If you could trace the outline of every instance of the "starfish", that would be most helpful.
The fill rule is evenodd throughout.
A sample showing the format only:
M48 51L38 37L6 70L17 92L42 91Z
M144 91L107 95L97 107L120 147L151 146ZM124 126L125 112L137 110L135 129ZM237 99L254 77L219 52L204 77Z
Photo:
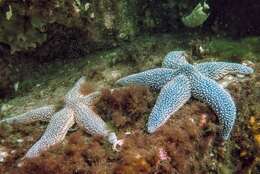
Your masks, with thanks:
M209 62L192 65L188 63L186 59L187 55L184 51L174 51L168 53L165 57L161 68L157 68L148 70L119 79L116 83L120 85L126 85L131 84L147 86L157 90L161 90L156 102L148 119L147 130L150 134L154 132L160 127L192 97L193 97L209 105L217 115L221 126L220 134L224 141L228 139L236 118L236 109L235 104L230 94L222 87L216 81L228 74L245 74L245 75L253 73L253 68L237 63L215 62Z
M46 130L42 136L28 151L25 156L25 158L31 158L39 156L42 152L47 150L49 147L62 142L64 138L70 127L71 127L76 123L83 129L87 132L92 135L100 135L107 138L108 141L113 145L113 149L116 150L117 146L121 144L121 141L117 139L116 134L108 128L106 124L92 109L93 102L100 96L100 92L94 92L86 96L82 95L80 92L80 88L83 83L85 83L85 77L81 77L76 83L72 89L66 94L65 99L65 103L64 108L57 112L55 110L55 106L51 105L46 106L35 109L20 115L2 120L0 123L19 124L31 123L37 121L50 121L46 129Z

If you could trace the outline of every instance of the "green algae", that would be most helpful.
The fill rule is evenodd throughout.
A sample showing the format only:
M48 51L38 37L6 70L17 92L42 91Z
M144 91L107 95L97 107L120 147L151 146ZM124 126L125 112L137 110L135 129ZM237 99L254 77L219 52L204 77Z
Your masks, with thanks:
M212 39L208 42L204 44L206 49L208 49L209 53L209 54L214 55L221 59L223 59L235 57L240 57L240 60L260 61L260 45L260 38L258 37L250 37L238 40L234 40L226 38L214 38Z
M117 21L118 26L119 30L118 28L119 33L118 37L122 39L128 39L133 37L137 32L137 23L136 10L135 12L136 6L136 1L130 0L121 0L120 2L119 0L117 4L118 8L118 14L117 18L119 18L118 23Z
M210 8L206 2L204 1L203 3L199 3L193 10L189 15L182 17L182 19L181 19L184 25L188 27L193 28L200 26L206 21L209 16L209 14L208 12Z
M224 165L220 163L218 167L219 168L218 173L221 174L231 174L232 172L232 170L225 165Z

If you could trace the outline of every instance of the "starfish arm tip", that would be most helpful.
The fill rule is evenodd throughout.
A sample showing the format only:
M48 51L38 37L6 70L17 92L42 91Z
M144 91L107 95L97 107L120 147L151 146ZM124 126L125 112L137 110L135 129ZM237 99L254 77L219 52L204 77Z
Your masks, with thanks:
M59 143L64 139L66 134L68 130L74 123L74 118L72 113L69 109L65 108L55 114L51 119L44 133L40 139L29 149L25 156L27 158L31 158L39 156L42 152L46 151L49 147Z
M117 81L116 83L122 85L120 86L131 85L129 84L136 85L147 86L152 88L154 89L158 89L162 88L165 84L179 74L180 73L176 70L171 69L167 68L154 68L156 69L152 69L144 71L140 73L133 74L122 78Z
M177 68L181 65L186 64L188 64L187 59L186 61L187 53L184 51L172 51L168 53L165 57L162 63L162 67L169 68L173 68L173 69Z
M116 143L115 141L112 147L113 150L117 152L121 151L120 150L120 147L124 144L124 140L123 139L119 139L121 140L117 140Z
M41 108L34 109L25 113L21 114L17 116L12 117L4 119L0 121L0 124L4 123L11 124L26 124L31 123L37 121L47 121L54 115L55 111L55 107L52 105L48 105L50 106L39 107Z
M204 62L202 63L201 63L194 65L195 69L197 70L204 75L210 78L215 80L219 80L221 79L228 74L241 74L248 75L253 73L254 71L254 69L246 65L237 63L221 62Z
M154 127L151 123L147 123L147 132L150 134L154 133L156 131L156 127Z
M221 126L220 135L221 135L223 139L228 139L229 136L234 124L236 117L236 108L233 100L229 93L223 88L215 82L215 81L203 76L198 76L198 78L193 78L196 80L192 80L192 93L194 97L204 102L210 106L214 111L218 117Z

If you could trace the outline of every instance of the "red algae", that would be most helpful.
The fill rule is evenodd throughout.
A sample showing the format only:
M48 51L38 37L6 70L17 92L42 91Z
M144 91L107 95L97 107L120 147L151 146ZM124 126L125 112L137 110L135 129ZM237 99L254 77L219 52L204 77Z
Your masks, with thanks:
M102 94L100 100L96 105L96 110L102 118L108 121L111 120L114 125L119 128L127 127L131 125L132 126L137 122L144 119L144 115L150 111L152 106L154 102L153 94L148 88L139 86L131 86L126 88L116 89L112 91L108 89L102 90Z
M147 88L134 86L124 88L120 88L112 92L108 89L104 89L99 100L95 105L95 110L102 118L116 127L119 138L124 138L124 142L120 152L113 152L111 146L101 137L92 137L79 130L75 132L70 132L63 143L55 146L50 149L37 158L24 160L22 166L17 167L19 160L42 133L43 129L33 131L38 124L30 126L1 128L0 137L5 141L0 144L9 149L16 149L17 151L9 156L3 164L0 163L0 173L23 174L93 174L133 174L137 173L146 174L162 173L165 174L176 173L180 174L193 173L207 173L218 170L218 163L231 164L226 161L230 160L238 164L236 171L245 171L245 165L254 163L253 153L257 151L251 146L247 144L252 142L253 137L246 137L238 127L246 128L247 124L239 119L232 135L231 144L235 143L237 145L226 152L236 156L236 159L226 155L222 156L220 154L221 147L215 145L218 130L219 128L216 116L208 106L195 100L192 100L186 104L167 121L158 131L153 134L148 134L145 130L145 124L156 99L154 93ZM25 143L19 144L13 142L12 138L7 135L14 135L25 138ZM238 90L241 96L234 94L236 99L243 97L242 89L236 89L231 88L232 92ZM247 92L251 97L253 92L249 88ZM25 137L32 136L33 140L28 141ZM90 91L91 87L85 86L86 91ZM243 149L247 153L243 156L241 156ZM242 113L246 115L251 115L255 112L250 111L250 114ZM239 102L239 107L245 107ZM250 163L245 163L247 159ZM247 132L251 130L248 127Z
M87 81L85 82L82 84L81 83L80 90L81 94L84 95L90 94L91 92L95 91L95 84L91 82Z

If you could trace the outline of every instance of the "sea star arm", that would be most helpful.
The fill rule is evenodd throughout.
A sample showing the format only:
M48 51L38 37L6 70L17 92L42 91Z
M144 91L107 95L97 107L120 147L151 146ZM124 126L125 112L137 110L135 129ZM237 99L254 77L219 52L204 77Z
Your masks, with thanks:
M154 107L149 117L147 125L147 129L149 133L153 133L169 119L171 115L177 111L188 101L191 96L191 92L190 85L189 81L187 77L183 75L179 75L165 85L161 90Z
M58 112L51 118L50 122L47 127L46 130L43 135L28 151L25 156L25 158L31 158L36 157L49 148L49 147L59 143L63 140L68 130L74 123L74 114L72 110L67 108L64 108Z
M82 77L81 77L69 91L66 95L65 98L65 102L69 100L71 101L83 96L80 92L80 89L81 85L85 83L86 81L86 77L84 76Z
M153 88L154 89L159 89L163 86L169 81L175 77L178 73L178 72L179 71L166 68L157 68L149 70L143 72L127 76L118 80L116 83L116 84L123 85L123 86L131 84L135 85L148 86Z
M162 64L162 67L167 68L177 69L180 65L186 64L188 63L186 59L187 55L185 51L172 51L168 53L165 57Z
M9 118L1 120L0 123L19 124L24 124L31 123L37 121L49 121L51 117L52 117L55 112L55 107L52 105L48 105L50 106L46 106L35 109L32 110L23 114Z
M97 92L93 92L89 94L86 96L80 98L77 100L83 103L88 106L92 105L94 101L96 101L99 97L100 99L101 92L99 91L95 91Z
M224 140L228 139L236 118L236 108L233 100L229 93L222 87L215 82L215 81L208 78L204 76L199 73L194 73L192 78L191 79L192 91L192 95L199 100L200 100L208 104L214 111L218 117L221 128L222 126L220 134Z
M118 145L122 144L122 140L118 140L116 134L108 128L105 122L93 111L92 106L94 101L100 96L100 92L94 92L82 98L81 98L75 102L74 102L69 103L70 108L71 106L75 112L75 120L78 125L85 130L90 134L95 135L99 135L107 138L108 141L112 144L113 144L113 149L117 151L117 145Z
M242 64L236 63L218 62L204 62L206 63L201 63L194 65L194 68L204 75L210 78L215 80L219 80L221 79L228 74L243 74L247 75L253 73L254 71L252 68Z
M117 143L117 138L114 132L109 129L106 124L91 108L80 102L75 105L74 108L76 114L75 115L75 120L78 125L88 133L92 135L99 135L107 138L110 143L113 144Z

